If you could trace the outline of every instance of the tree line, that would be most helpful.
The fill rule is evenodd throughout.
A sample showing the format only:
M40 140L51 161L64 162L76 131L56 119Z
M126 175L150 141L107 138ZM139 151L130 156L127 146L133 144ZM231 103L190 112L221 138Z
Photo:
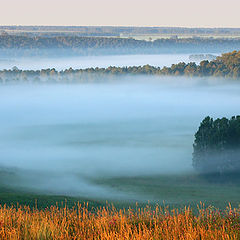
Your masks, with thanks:
M107 37L92 37L70 36L72 35L62 36L48 37L38 36L34 37L21 35L6 35L2 34L4 35L0 35L0 48L127 48L139 48L143 47L148 48L154 48L172 46L177 45L181 47L204 45L214 46L219 45L234 45L240 46L240 38L235 39L235 38L224 39L204 38L165 38L154 40L155 41L138 40L131 38Z
M127 75L143 75L166 76L196 76L200 77L205 76L234 78L240 78L240 51L234 51L232 52L223 54L214 60L210 61L207 60L201 61L199 65L194 62L187 63L182 62L177 64L174 64L170 67L165 67L161 68L148 65L141 66L119 67L111 66L107 68L98 68L74 69L70 68L62 71L56 71L55 69L29 70L20 70L16 67L10 70L0 70L0 82L4 83L9 82L20 82L29 81L34 82L45 81L62 82L81 81L85 82L90 81L98 81L110 78Z
M172 53L195 53L200 52L204 53L213 52L224 52L231 51L235 49L240 49L240 38L218 39L211 38L205 39L206 38L162 39L158 39L154 41L137 40L130 38L108 37L86 37L66 35L67 36L55 36L53 37L39 36L9 35L2 34L4 35L0 35L0 48L2 56L14 54L24 55L29 54L30 50L37 56L43 54L47 55L49 49L54 49L60 51L62 55L66 54L66 50L71 53L77 55L87 55L110 54L149 54ZM50 56L55 52L51 52Z
M216 34L226 35L239 34L240 30L239 28L195 28L173 27L140 27L118 26L18 26L0 26L0 31L15 31L18 33L26 32L37 35L38 32L42 34L45 33L52 33L50 34L60 33L62 34L66 32L69 34L76 32L82 34L96 35L100 34L105 35L110 34L113 36L118 36L121 34L207 34L211 35Z

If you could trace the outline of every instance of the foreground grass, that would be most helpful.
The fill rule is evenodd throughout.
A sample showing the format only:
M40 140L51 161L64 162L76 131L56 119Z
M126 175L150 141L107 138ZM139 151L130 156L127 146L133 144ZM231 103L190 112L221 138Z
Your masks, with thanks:
M173 210L169 211L168 208L161 208L157 206L153 209L149 206L142 208L136 207L134 210L130 208L127 210L117 210L113 207L103 207L90 210L87 205L78 204L75 208L70 209L66 207L62 208L55 206L42 210L36 209L31 209L28 207L0 207L0 238L3 239L142 239L185 239L240 239L240 209L232 209L230 205L224 212L211 208L198 208L198 213L194 215L189 207L182 210Z

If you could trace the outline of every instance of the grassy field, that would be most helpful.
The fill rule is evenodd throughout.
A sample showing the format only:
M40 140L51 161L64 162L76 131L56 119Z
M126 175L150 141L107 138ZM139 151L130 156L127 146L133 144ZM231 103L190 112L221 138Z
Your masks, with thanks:
M230 180L224 181L214 177L208 178L199 176L193 173L185 174L147 176L123 177L88 178L88 182L103 189L105 188L110 192L117 193L121 193L121 197L110 197L107 195L99 197L73 196L46 194L42 192L38 192L33 189L24 188L22 184L20 188L16 183L22 181L15 173L4 170L0 175L0 205L8 204L8 206L15 205L26 205L33 207L45 208L58 203L58 206L65 205L71 207L75 205L79 202L81 203L88 202L90 207L97 207L104 206L107 201L114 204L118 209L132 207L138 202L142 207L147 203L153 206L156 204L163 205L167 205L171 208L181 208L185 206L191 206L194 210L201 201L207 206L212 205L223 210L229 202L234 207L238 207L240 203L240 181L238 177Z
M158 239L192 239L196 240L209 239L240 239L240 209L239 205L240 193L240 179L238 175L230 178L221 178L211 175L203 177L194 173L147 176L137 176L88 178L88 182L92 184L116 193L122 193L121 198L115 197L88 198L84 196L73 196L44 194L33 189L23 187L21 175L16 169L1 169L0 174L0 239L137 239L141 240Z
M136 177L132 177L105 179L95 181L99 184L106 185L118 190L131 193L134 192L143 203L148 201L153 204L157 203L161 205L164 204L174 207L182 207L186 205L195 206L200 202L220 208L224 208L230 202L235 207L239 207L240 191L239 179L235 179L231 181L225 181L213 178L207 178L192 174L187 174L183 175L166 175L154 176Z

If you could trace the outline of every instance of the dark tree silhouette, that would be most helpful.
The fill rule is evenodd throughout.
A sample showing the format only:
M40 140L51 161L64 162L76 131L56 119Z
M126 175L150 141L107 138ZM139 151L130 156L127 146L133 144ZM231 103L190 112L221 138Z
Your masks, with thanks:
M193 146L193 164L194 168L203 173L208 173L213 172L217 173L240 172L240 116L235 116L230 119L224 118L214 120L208 116L202 121L198 130L195 135L195 140Z

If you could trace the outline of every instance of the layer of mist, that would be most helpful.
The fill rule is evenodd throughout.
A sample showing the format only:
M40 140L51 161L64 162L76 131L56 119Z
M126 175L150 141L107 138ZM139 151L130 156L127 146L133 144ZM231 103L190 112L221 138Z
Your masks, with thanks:
M105 68L111 66L123 67L128 66L141 66L149 64L149 65L162 67L165 66L170 66L177 63L182 62L186 63L190 62L189 58L189 54L165 54L157 55L151 54L153 55L111 55L89 56L69 57L49 58L38 57L10 58L8 60L0 58L0 70L7 69L11 69L16 65L19 69L26 70L37 70L41 69L54 68L59 71L67 69L71 67L74 69L83 69L93 67L98 67Z
M16 187L20 187L43 193L62 194L91 197L126 197L124 193L118 192L113 192L109 189L95 185L91 179L108 177L137 176L165 174L186 173L193 171L192 166L192 149L193 137L201 121L205 116L210 115L215 118L225 116L230 117L239 113L240 86L229 80L223 81L215 79L195 78L167 78L143 77L129 77L128 81L104 84L40 85L6 85L0 87L0 110L1 114L0 123L0 163L3 169L10 169L17 174L16 179L11 179L7 184Z

